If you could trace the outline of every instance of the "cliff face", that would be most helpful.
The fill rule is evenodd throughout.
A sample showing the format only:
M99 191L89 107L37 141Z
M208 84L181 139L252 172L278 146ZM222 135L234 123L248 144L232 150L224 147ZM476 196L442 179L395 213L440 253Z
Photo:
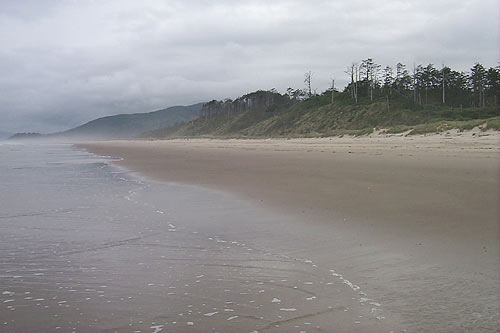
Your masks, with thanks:
M229 115L251 110L254 109L267 109L273 106L283 105L288 101L288 97L272 91L257 91L240 97L235 100L227 99L223 101L219 101L213 100L203 105L201 112L201 117L209 117L215 115L224 114Z

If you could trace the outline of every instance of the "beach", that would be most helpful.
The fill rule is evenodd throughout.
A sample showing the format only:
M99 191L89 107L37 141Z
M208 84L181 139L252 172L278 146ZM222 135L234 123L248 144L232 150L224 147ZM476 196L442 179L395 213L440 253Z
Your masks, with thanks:
M493 330L497 329L499 284L498 212L499 138L497 133L466 132L427 136L382 136L351 138L240 140L216 140L202 139L155 141L115 141L78 144L92 153L124 158L118 164L158 180L196 185L229 192L263 207L296 218L287 228L297 231L298 237L309 238L308 247L290 244L290 252L313 258L316 262L333 267L354 280L375 299L384 304L384 309L408 329L443 330Z

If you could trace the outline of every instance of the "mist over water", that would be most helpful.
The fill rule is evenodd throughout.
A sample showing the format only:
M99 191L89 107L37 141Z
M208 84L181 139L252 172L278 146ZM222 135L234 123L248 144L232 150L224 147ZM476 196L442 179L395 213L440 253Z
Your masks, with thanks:
M324 323L341 322L372 325L384 319L380 304L368 298L359 287L329 267L320 266L306 257L294 256L283 249L300 243L299 235L282 232L287 218L259 211L247 203L223 193L210 191L191 186L159 183L138 178L127 171L108 164L111 158L99 158L64 144L0 144L0 331L84 331L107 330L157 332L164 330L203 330L250 331L273 327L285 331L318 330Z

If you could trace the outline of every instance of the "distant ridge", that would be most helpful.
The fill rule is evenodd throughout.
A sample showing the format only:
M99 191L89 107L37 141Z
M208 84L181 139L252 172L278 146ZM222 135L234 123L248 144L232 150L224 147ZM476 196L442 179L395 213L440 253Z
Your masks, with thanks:
M9 139L7 140L30 140L37 139L44 136L42 134L38 133L26 132L28 133L16 133L7 138Z
M66 131L48 135L47 138L93 139L119 139L134 138L145 131L149 131L182 123L195 119L199 116L203 103L200 103L187 106L175 106L160 110L147 113L121 114L99 118L86 123L82 125Z

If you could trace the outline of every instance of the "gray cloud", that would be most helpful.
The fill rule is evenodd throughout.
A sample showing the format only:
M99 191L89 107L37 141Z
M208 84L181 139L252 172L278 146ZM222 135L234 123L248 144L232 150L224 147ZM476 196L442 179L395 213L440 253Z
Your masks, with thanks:
M345 67L352 62L371 57L383 65L395 65L399 60L410 66L414 63L433 63L439 66L443 62L457 69L466 70L477 60L488 66L496 66L498 59L498 8L495 0L391 0L380 2L356 0L346 1L247 1L115 0L103 1L81 0L1 0L0 9L0 130L24 131L33 130L46 132L66 129L99 116L127 112L144 112L169 106L237 96L256 89L303 87L303 72L313 70L313 86L321 91L327 88L332 76L340 86L346 83Z

